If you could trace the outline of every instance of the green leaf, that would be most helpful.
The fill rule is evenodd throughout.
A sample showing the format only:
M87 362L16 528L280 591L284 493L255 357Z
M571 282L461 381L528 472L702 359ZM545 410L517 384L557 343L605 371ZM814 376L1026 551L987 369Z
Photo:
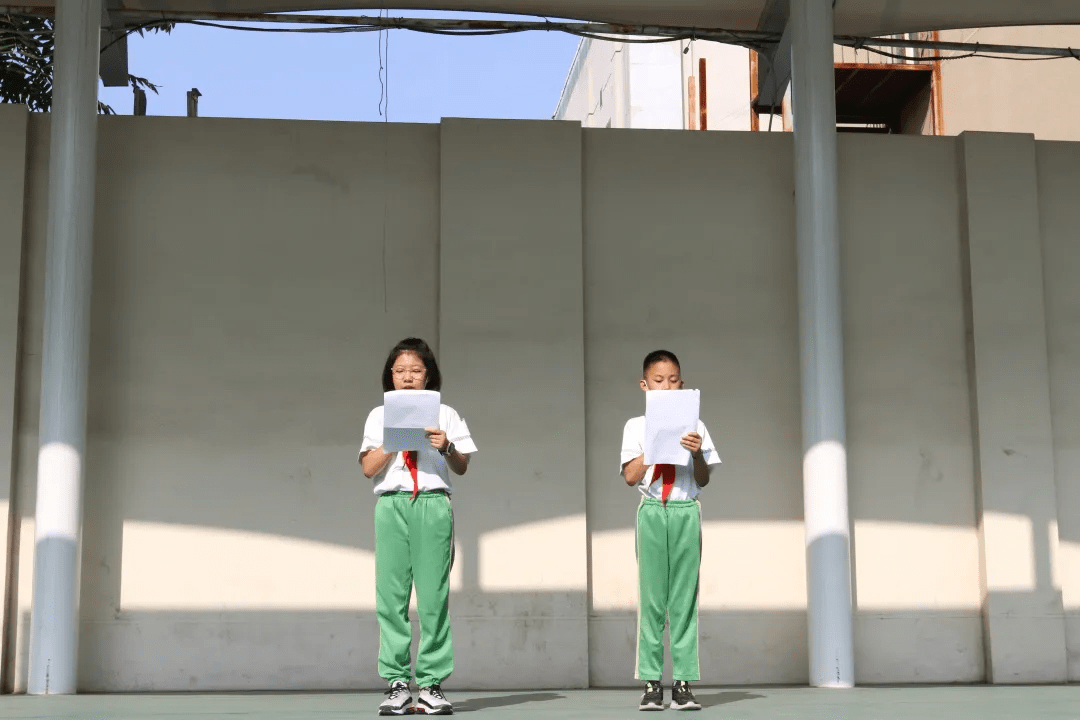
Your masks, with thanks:
M53 20L49 18L0 14L0 102L24 104L34 111L44 112L51 110L54 46ZM176 23L159 21L135 28L132 32L170 32ZM146 88L157 94L160 87L145 78L129 75L129 85L134 88ZM97 110L103 114L116 114L114 108L99 101Z

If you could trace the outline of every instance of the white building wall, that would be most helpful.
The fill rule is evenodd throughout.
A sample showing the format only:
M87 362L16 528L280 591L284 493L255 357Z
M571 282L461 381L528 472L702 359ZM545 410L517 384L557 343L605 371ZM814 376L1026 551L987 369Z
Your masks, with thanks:
M681 43L659 43L655 44L634 44L629 46L629 79L630 127L640 129L684 129L684 103L682 85L682 66Z
M1080 62L1067 58L1057 60L1017 61L975 57L942 64L942 86L945 133L955 135L968 131L1032 133L1037 140L1080 140L1080 91ZM976 43L1080 48L1080 26L1037 26L950 31L942 34L942 39Z
M689 77L695 77L695 85L700 93L699 61L704 58L707 64L708 126L715 130L750 130L750 96L749 49L706 41L642 44L585 40L581 41L554 118L561 120L575 120L590 128L683 129L690 127Z
M698 74L697 59L707 58L708 130L750 130L750 50L736 46L703 41L650 45L625 45L584 40L580 47L555 118L578 121L589 127L632 127L640 129L691 129L688 79ZM955 136L968 131L1033 133L1038 140L1080 140L1080 95L1071 90L1080 82L1080 64L1067 59L1032 62L975 57L941 63L942 133ZM1064 47L1080 47L1080 29L1069 26L1040 26L1021 28L992 28L944 31L939 35L943 41ZM888 64L902 61L869 51L835 46L835 61L845 63ZM923 106L905 132L930 134L934 129L929 97L921 99ZM626 86L630 88L631 120L619 119ZM669 68L675 49L682 53L681 72ZM632 60L628 65L610 47L623 47ZM778 114L773 123L773 131L784 130L785 120ZM673 114L681 107L681 125L676 124ZM762 115L761 131L768 128L768 115ZM619 81L620 64L630 79ZM903 49L888 52L906 54Z
M585 38L581 42L553 119L560 120L573 120L581 123L583 127L603 127L625 128L630 127L629 82L630 46L623 43L602 41Z
M699 99L701 90L700 62L703 58L706 63L707 126L709 130L746 131L751 130L750 51L744 47L712 42L697 41L683 44L683 91L686 96L683 105L686 110L685 127L690 127L688 81L693 76Z

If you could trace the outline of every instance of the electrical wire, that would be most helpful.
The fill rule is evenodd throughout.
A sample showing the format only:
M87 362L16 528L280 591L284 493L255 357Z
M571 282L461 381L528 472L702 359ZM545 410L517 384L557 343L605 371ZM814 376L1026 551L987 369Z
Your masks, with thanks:
M1006 60L1012 60L1024 62L1037 61L1047 61L1071 59L1068 55L1054 56L1030 57L997 54L981 52L977 50L959 55L938 55L913 58L909 56L882 50L865 45L861 48L869 52L891 58L900 59L916 64L943 61L967 59L976 57L985 59Z
M378 77L380 85L380 94L378 108L378 113L380 117L384 117L383 104L387 94L387 85L384 79L384 54L383 50L384 40L384 31L381 27L378 32L377 43L379 64L378 73ZM380 17L381 19L383 10L380 10ZM387 103L387 113L388 111L388 101Z
M431 35L473 37L494 36L523 33L540 30L532 27L484 29L443 29L406 24L382 23L378 25L342 25L322 27L257 27L201 20L177 19L169 22L221 29L253 32L327 34L376 32L381 34L391 29L402 29ZM556 31L583 38L601 41L637 44L657 44L699 39L706 32L691 28L679 34L656 37L638 37L618 36L579 30L553 23L545 18L545 31ZM916 62L946 61L976 57L991 59L1030 61L1042 61L1074 58L1080 61L1080 53L1069 47L1070 55L1035 57L995 54L975 50L969 53L951 56L939 55L914 58ZM767 48L769 44L756 38L749 39L735 31L709 31L708 34L718 33L728 38L727 42L760 51ZM911 61L909 56L880 49L872 45L873 38L859 38L864 42L848 45L857 51L861 49L886 57ZM126 32L123 36L158 25L163 21L155 21L142 24ZM380 18L388 21L392 18L380 11ZM116 38L105 46L103 50L120 39Z
M867 52L890 58L904 60L910 63L917 64L928 63L936 61L943 61L965 59L977 56L984 57L989 56L981 55L976 51L962 55L950 56L939 55L914 58L910 56L891 52L867 45L862 45L855 50L861 49ZM1058 59L1056 58L1038 58L1041 59Z
M340 33L381 32L387 28L380 25L359 26L298 27L294 28L284 27L257 27L199 20L169 20L178 24L187 24L204 27L251 32L282 33L333 34Z
M383 120L382 144L384 165L382 174L383 190L382 244L381 250L383 299L384 313L388 313L388 240L389 190L388 186L389 168L389 29L380 28L378 38L380 95L379 106L379 113ZM380 19L384 13L388 16L388 10L380 9Z
M127 36L165 23L182 24L246 32L323 34L381 32L391 29L402 29L433 35L473 37L506 35L534 31L557 31L583 38L618 43L649 44L676 42L695 39L710 39L760 50L766 49L770 43L762 40L761 33L743 33L725 30L700 30L692 28L680 28L670 34L638 37L589 30L590 23L554 23L545 17L542 23L520 22L518 27L488 28L444 28L425 26L405 18L393 18L380 14L380 24L368 24L331 25L314 27L267 27L182 17L163 12L160 17L129 28L105 45L104 50ZM13 17L41 17L34 15L12 14ZM54 30L41 30L43 35ZM284 18L280 13L275 18Z
M185 17L163 12L154 19L124 30L103 47L103 51L135 32L139 32L169 23L251 32L323 34L385 32L391 29L401 29L433 35L473 37L506 35L534 31L556 31L591 40L631 44L653 44L702 39L745 47L755 51L768 53L780 39L777 33L745 32L720 29L704 29L673 27L635 26L627 28L641 34L637 37L589 29L603 24L596 23L560 23L544 18L542 22L509 22L506 27L473 28L437 27L438 21L389 17L381 12L379 24L339 24L310 27L266 27ZM955 55L936 55L916 58L882 49L891 45L876 45L881 38L847 36L837 39L837 44L891 58L919 62L949 61L974 57L1005 60L1035 61L1073 58L1080 61L1080 52L1071 48L1030 48L1034 50L1058 53L1037 57L1027 57L1000 51L1008 46L991 46L998 52L981 50L977 44L972 52ZM273 22L296 23L318 21L313 18L302 20L287 17L283 14L273 14ZM8 12L6 17L25 18L39 18L43 15ZM28 35L48 34L54 30L44 29ZM21 35L18 30L2 30L7 34ZM933 42L924 47L934 47ZM250 22L261 22L253 18Z
M1071 48L1063 49L1070 54L1038 56L1034 57L987 52L979 49L979 43L974 43L974 48L971 52L954 55L945 55L939 54L930 56L914 57L884 50L874 44L874 38L860 38L855 42L838 42L837 44L852 48L856 53L861 49L865 51L886 57L903 60L913 63L926 63L938 61L947 61L972 58L976 57L988 59L1024 61L1040 61L1070 59L1080 60L1080 52Z
M689 37L678 36L650 38L639 38L616 36L609 36L582 31L560 30L561 32L583 38L601 41L636 44L648 44L677 42L688 39Z

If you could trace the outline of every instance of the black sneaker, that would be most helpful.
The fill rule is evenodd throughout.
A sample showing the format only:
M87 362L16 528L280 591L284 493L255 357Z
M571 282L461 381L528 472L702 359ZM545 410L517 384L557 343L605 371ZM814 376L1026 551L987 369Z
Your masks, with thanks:
M676 681L672 688L672 700L669 707L674 710L700 710L701 706L696 699L687 681Z
M414 707L414 712L418 714L439 715L448 715L453 714L453 706L442 693L441 688L437 683L428 687L421 689L418 700Z
M664 709L663 704L663 687L659 681L648 681L639 706L640 711L660 711Z

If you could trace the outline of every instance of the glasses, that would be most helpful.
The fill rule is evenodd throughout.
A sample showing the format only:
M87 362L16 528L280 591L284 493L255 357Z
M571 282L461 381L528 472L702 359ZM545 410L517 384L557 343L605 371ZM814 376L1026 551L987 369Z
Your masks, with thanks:
M395 377L403 377L407 375L412 376L418 376L426 374L426 368L417 368L393 367L392 372Z

